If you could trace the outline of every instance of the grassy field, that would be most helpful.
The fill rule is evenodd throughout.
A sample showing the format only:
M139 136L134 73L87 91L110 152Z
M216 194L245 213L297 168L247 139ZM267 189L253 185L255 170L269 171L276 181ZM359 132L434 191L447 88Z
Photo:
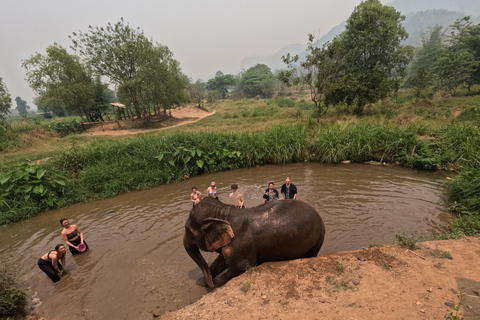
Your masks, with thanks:
M439 168L454 169L460 173L450 186L449 197L452 209L462 215L452 227L452 236L479 234L480 186L480 153L479 149L480 97L463 95L450 99L434 96L429 100L415 101L410 91L403 91L396 97L367 106L362 116L354 116L347 106L331 107L317 125L314 113L314 103L302 99L306 92L296 92L287 97L265 100L218 101L204 106L209 111L217 111L213 115L191 124L131 135L113 136L92 136L74 133L80 119L75 118L48 120L38 118L18 119L10 122L0 139L0 193L0 225L24 219L49 209L109 197L131 190L141 190L163 183L178 181L199 174L265 164L287 163L308 160L329 163L345 160L397 162L408 167L432 170ZM47 159L34 166L25 163L43 159Z

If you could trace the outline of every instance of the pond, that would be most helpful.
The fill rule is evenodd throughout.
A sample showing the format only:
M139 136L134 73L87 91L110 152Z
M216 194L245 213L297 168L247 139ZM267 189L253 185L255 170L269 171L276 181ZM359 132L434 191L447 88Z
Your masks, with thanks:
M319 212L326 224L326 238L319 255L324 255L340 251L360 249L375 244L393 244L397 233L428 234L445 232L455 217L446 210L445 195L445 174L410 170L402 167L361 164L326 165L314 163L298 163L281 166L269 165L195 177L179 183L160 186L149 190L124 194L114 198L48 212L28 220L0 228L0 259L14 266L19 274L19 281L26 283L37 304L36 313L49 319L152 319L152 315L158 315L181 308L198 300L208 290L197 285L196 280L202 277L201 272L185 252L182 242L185 222L192 205L188 198L194 185L204 194L211 181L216 181L219 199L227 203L231 184L236 183L243 192L247 209L261 204L263 192L271 180L279 191L287 175L297 187L299 200L307 202ZM67 252L67 274L59 283L52 283L37 266L37 259L61 242L61 217L80 227L90 248L86 253L73 257ZM210 263L216 254L209 253L204 255Z

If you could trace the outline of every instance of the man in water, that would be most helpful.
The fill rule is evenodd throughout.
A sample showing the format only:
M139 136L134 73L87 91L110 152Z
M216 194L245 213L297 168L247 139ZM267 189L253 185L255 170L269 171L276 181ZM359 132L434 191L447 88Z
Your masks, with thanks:
M244 200L242 192L238 190L238 185L236 184L232 184L231 186L232 192L230 195L231 203L237 207L240 208L244 208Z
M289 177L287 177L285 183L286 184L283 184L281 188L281 192L284 196L284 199L296 199L297 194L297 190L296 186L292 183Z
M263 197L263 203L264 205L267 201L268 202L280 199L279 198L278 190L274 189L274 183L270 181L269 186L265 191Z

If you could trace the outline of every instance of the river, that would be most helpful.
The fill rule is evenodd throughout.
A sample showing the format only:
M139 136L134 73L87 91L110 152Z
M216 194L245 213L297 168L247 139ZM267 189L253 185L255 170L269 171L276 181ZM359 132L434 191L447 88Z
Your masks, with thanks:
M35 313L48 319L151 319L155 316L178 309L198 300L208 291L195 283L203 275L184 250L182 240L185 221L192 206L189 197L193 185L204 193L212 180L216 182L220 200L227 202L231 184L236 183L244 194L246 208L261 205L263 192L271 180L278 191L288 175L298 189L298 199L309 203L321 214L326 226L326 239L319 256L341 251L355 250L375 244L393 244L397 232L428 235L446 230L454 218L445 208L445 174L411 170L397 166L382 166L363 164L326 165L314 163L298 163L281 166L270 165L198 176L179 183L164 185L145 191L127 193L113 198L51 211L22 222L0 228L0 258L17 269L20 282L27 284L36 304ZM52 283L37 267L37 259L61 242L61 217L80 227L90 248L86 253L73 257L67 252L67 274L59 283ZM211 262L217 254L207 253L205 258Z

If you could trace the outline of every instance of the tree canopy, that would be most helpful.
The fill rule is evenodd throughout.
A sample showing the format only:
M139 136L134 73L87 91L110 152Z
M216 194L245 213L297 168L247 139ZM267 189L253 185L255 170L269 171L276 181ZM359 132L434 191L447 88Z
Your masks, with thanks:
M117 87L121 96L132 106L137 117L141 117L148 109L149 104L161 104L167 106L185 99L186 78L181 73L178 62L174 60L172 54L167 47L153 44L144 34L140 28L132 28L122 19L114 25L108 23L106 27L95 27L89 26L88 32L73 33L70 37L73 43L72 49L90 63L97 74L108 77Z
M27 81L32 89L36 92L38 96L37 101L46 109L61 106L69 113L87 117L90 121L94 121L98 118L99 110L104 104L102 97L102 93L106 86L102 84L99 78L94 78L93 74L88 65L84 63L76 56L68 53L66 49L56 44L48 46L44 55L38 53L23 61L22 65L26 69Z
M412 55L412 47L403 47L400 43L409 36L400 23L406 18L392 7L382 5L378 0L367 0L357 6L347 21L346 30L334 39L329 47L330 55L341 57L338 61L341 63L336 80L329 95L329 101L337 103L344 102L350 105L356 104L358 111L367 103L372 103L385 97L399 86L398 82L400 77L404 75L405 69Z
M19 112L20 115L24 116L28 115L28 111L30 108L30 106L28 106L26 101L21 99L21 97L17 96L15 99L17 105L15 109Z
M218 91L222 99L226 99L228 95L228 88L235 85L236 83L236 79L233 75L229 74L224 75L220 70L216 74L215 78L209 79L207 83L207 87L205 87L209 90L214 90Z
M11 101L11 97L8 90L6 86L3 82L3 80L0 76L0 121L4 121L6 119L6 115L10 112L9 110L11 107L12 102Z
M268 98L273 95L275 82L275 77L268 66L264 64L257 64L246 71L242 74L239 83L239 90L244 92L248 97L253 97L260 96L264 98Z

